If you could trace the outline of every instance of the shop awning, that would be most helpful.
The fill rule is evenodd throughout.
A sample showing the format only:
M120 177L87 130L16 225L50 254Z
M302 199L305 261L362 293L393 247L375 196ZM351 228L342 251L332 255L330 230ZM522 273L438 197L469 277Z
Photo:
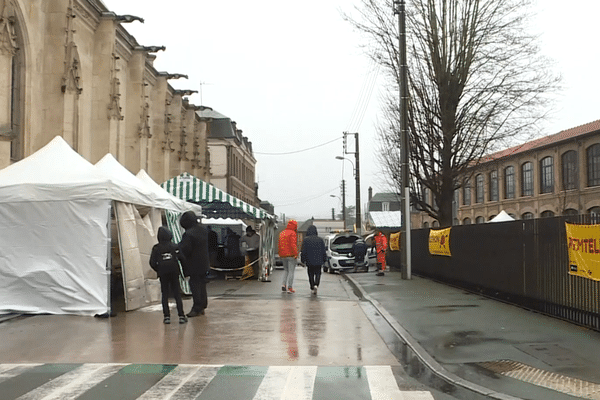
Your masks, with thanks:
M241 219L245 218L260 219L273 219L274 217L261 208L253 206L186 172L163 183L160 185L168 192L181 199L202 205L203 213L209 218L228 218Z

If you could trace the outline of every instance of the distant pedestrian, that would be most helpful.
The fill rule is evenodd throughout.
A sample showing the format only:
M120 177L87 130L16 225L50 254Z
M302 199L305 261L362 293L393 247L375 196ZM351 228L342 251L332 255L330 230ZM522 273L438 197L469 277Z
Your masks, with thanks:
M374 241L374 246L376 251L377 259L377 263L376 276L383 276L386 268L386 261L387 239L385 235L379 230L376 236L375 234Z
M180 291L179 280L180 272L179 263L183 258L178 247L172 241L172 233L168 228L160 226L157 234L158 242L152 249L149 263L152 269L156 271L160 281L161 288L163 316L165 325L170 323L169 293L172 293L175 299L179 318L179 323L183 324L187 322L183 307Z
M327 258L325 244L323 239L319 237L317 229L314 225L310 225L307 230L307 235L303 241L301 249L301 261L307 266L310 288L312 293L316 295L318 287L320 284L321 271L322 265L326 262Z
M207 306L206 278L209 266L208 237L207 229L198 222L198 218L195 213L191 211L187 211L180 217L180 224L185 230L179 245L179 247L185 258L184 267L184 274L190 277L189 281L193 299L193 305L188 317L194 317L205 313L205 309Z
M368 247L364 239L360 238L355 241L352 247L352 253L354 257L354 272L357 272L359 268L366 268L368 271L368 261L365 260L368 248Z
M279 234L278 253L281 258L283 263L284 273L282 283L282 292L295 293L293 287L294 275L297 262L298 253L297 240L297 221L293 220L289 220L286 228Z
M251 226L247 226L246 230L246 234L241 238L240 243L243 251L246 258L246 266L248 266L248 271L253 271L250 273L246 273L246 268L244 271L244 275L249 278L253 277L257 278L259 274L259 267L258 263L260 242L260 237Z

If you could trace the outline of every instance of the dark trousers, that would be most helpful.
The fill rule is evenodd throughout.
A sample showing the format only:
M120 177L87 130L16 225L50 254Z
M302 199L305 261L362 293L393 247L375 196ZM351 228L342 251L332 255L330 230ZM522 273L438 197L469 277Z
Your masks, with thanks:
M192 292L193 304L191 311L200 312L207 308L208 298L207 300L206 281L203 275L191 275L189 281L191 292Z
M160 276L159 278L161 286L162 302L163 313L164 317L170 317L169 299L169 295L171 292L175 299L179 316L185 316L182 300L180 292L179 279L179 273L175 272L176 273L165 274Z
M256 278L259 274L259 261L258 263L259 250L257 249L255 250L251 250L247 252L247 256L249 257L249 262L255 264L252 264L253 272Z
M316 285L317 287L320 283L321 271L321 265L316 266L310 265L308 265L307 268L308 275L311 291Z

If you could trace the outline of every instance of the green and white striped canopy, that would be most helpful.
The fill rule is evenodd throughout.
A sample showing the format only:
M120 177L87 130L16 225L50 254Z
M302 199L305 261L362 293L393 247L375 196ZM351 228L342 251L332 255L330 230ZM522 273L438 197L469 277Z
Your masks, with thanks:
M166 191L181 199L202 205L204 215L209 213L209 211L217 215L207 215L211 217L223 217L263 219L273 219L274 217L261 208L255 207L186 172L161 184Z

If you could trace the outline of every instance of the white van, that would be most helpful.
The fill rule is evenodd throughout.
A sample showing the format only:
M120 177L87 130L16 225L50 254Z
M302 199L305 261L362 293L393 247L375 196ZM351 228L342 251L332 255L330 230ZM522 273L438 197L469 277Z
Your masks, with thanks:
M327 256L327 261L323 269L326 272L334 273L336 271L350 270L354 268L354 258L352 254L352 247L355 241L361 237L357 234L353 233L339 233L328 235L325 239L325 244Z

